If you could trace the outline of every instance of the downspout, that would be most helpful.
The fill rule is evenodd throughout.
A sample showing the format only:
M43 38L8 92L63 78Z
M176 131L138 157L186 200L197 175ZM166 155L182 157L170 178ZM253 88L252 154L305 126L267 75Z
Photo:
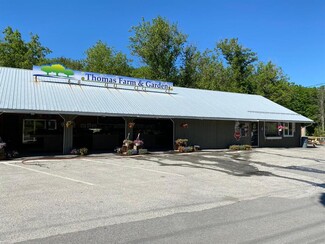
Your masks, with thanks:
M127 132L128 134L127 125L127 120L124 116L123 118L125 122L125 129L124 127L125 131L125 135L124 138L127 138Z

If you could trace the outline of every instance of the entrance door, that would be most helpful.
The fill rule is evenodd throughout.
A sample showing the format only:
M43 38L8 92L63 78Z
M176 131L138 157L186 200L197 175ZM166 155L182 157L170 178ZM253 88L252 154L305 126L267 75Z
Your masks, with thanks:
M133 134L135 138L140 132L140 139L144 141L144 147L147 149L156 151L163 150L169 150L173 149L173 124L171 120L165 119L134 119L135 124L133 130Z
M258 135L258 122L252 122L251 125L251 146L259 147L258 146L258 142L259 144L258 140L259 136Z

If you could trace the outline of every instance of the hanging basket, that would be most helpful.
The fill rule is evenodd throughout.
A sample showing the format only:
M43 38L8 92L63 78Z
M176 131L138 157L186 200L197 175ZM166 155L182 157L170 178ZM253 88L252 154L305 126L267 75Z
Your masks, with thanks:
M74 122L72 121L67 121L65 124L66 128L70 128L74 126Z
M128 128L133 128L135 124L134 122L129 122L128 124Z

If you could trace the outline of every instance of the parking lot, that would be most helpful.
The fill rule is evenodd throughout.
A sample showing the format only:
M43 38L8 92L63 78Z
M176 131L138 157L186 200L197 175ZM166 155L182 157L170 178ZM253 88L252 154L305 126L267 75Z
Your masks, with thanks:
M175 154L155 153L147 155L127 157L111 154L93 155L75 158L39 158L19 159L11 161L0 161L0 217L0 242L16 242L110 225L164 216L177 213L198 211L235 203L240 201L268 196L295 199L310 197L315 204L321 205L319 197L325 190L325 147L303 149L299 148L287 149L258 148L251 151L234 152L225 150L205 151L187 154Z

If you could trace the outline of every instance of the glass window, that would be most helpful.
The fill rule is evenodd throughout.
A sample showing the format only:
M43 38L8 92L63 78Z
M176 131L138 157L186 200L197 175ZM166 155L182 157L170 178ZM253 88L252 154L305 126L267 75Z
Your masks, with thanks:
M55 120L48 120L47 123L47 129L50 130L56 130L57 128L57 121Z
M294 123L283 123L284 128L283 132L285 133L283 135L286 137L290 137L294 136Z
M235 132L239 132L241 137L246 137L248 136L249 128L249 123L245 123L235 122Z
M25 119L23 122L23 143L34 142L36 141L36 137L35 136L43 133L46 127L46 125L45 120L41 120Z
M275 137L280 138L282 134L282 130L279 130L279 126L281 126L281 123L275 122L265 122L264 129L265 137Z

